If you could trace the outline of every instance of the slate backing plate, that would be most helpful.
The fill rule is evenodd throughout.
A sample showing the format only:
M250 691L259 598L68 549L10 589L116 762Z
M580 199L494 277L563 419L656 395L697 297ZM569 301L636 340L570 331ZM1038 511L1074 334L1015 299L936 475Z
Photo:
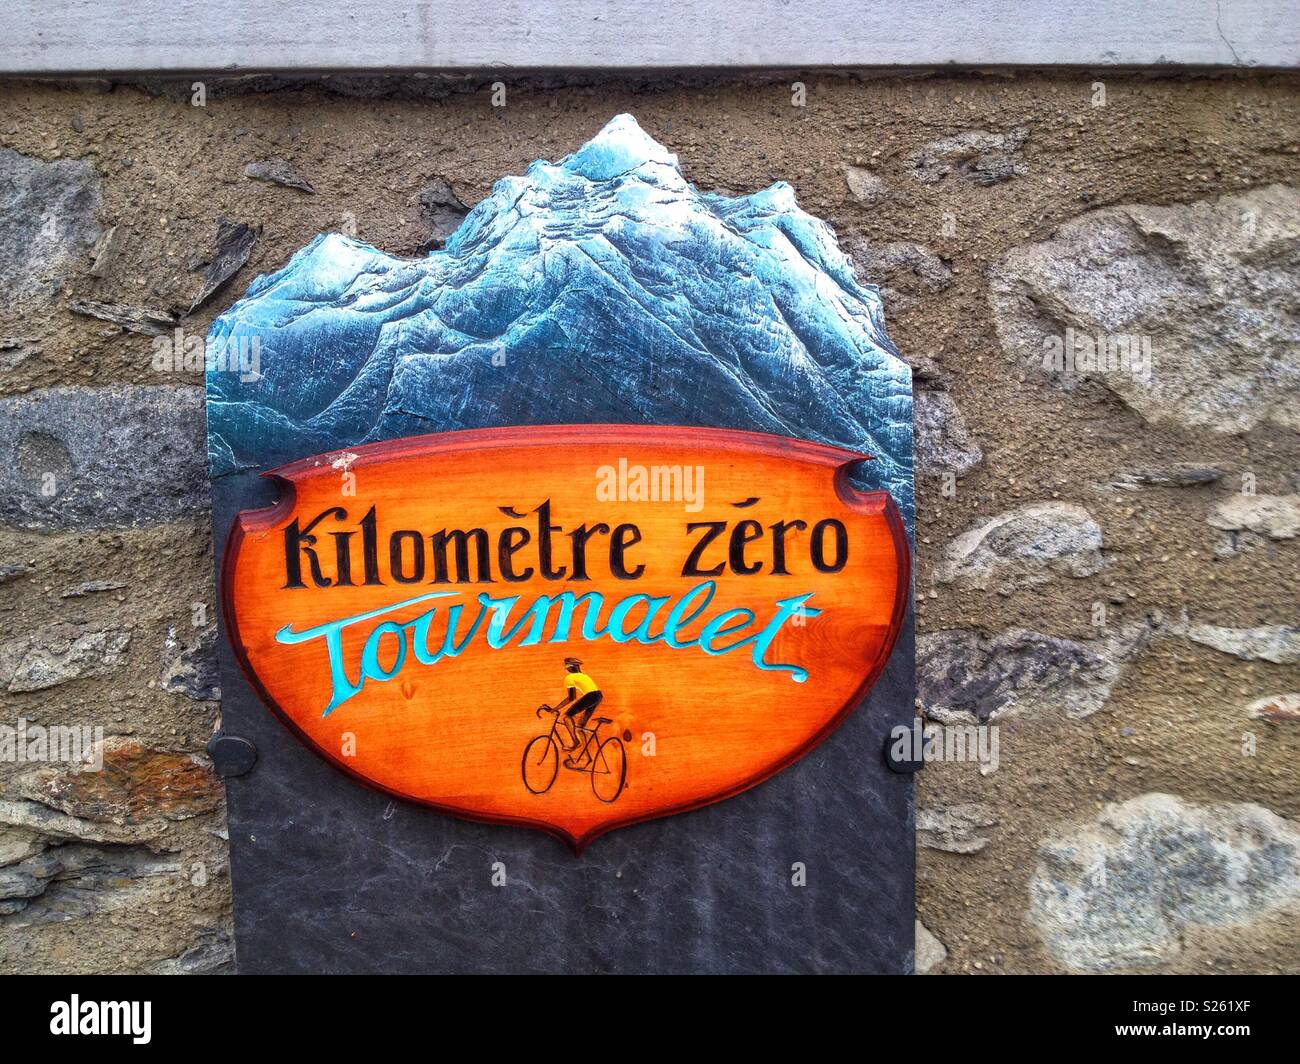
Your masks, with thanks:
M889 771L881 755L889 728L912 720L914 636L910 612L890 663L864 704L812 753L751 791L705 808L613 832L595 841L579 858L539 831L458 820L370 789L333 768L298 742L260 701L236 665L222 628L221 653L223 730L253 741L259 758L249 774L227 779L237 967L242 973L566 973L909 972L912 968L914 913L914 815L912 778ZM272 503L274 487L250 472L213 481L217 559L236 513ZM793 885L796 862L804 865L806 886Z

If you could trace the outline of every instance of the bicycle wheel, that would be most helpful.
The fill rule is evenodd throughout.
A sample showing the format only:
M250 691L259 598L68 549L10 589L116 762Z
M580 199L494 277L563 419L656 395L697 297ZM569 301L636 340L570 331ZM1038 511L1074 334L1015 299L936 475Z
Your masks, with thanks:
M618 737L610 737L601 744L592 760L591 777L593 791L598 799L608 804L614 802L620 795L625 783L627 765L624 745Z
M550 735L540 735L535 737L527 744L523 753L521 769L524 784L529 791L535 794L541 794L549 790L557 775L559 759L559 752L554 741Z

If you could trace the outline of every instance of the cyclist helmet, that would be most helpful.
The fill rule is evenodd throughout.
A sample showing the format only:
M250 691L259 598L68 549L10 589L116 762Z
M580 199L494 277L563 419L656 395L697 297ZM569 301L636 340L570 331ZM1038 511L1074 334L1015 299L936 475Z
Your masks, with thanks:
M565 657L564 662L565 666L581 667L582 663L581 660L575 657Z

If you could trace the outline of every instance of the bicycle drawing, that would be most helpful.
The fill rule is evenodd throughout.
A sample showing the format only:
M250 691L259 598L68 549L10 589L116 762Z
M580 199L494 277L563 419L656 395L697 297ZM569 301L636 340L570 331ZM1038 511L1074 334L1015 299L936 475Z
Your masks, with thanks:
M568 770L589 774L593 793L600 801L609 804L617 800L626 784L627 759L623 740L617 736L600 737L601 727L612 723L610 718L599 717L591 719L586 726L573 725L578 737L577 747L566 751L560 737L563 731L560 709L544 705L535 711L538 718L548 713L552 715L549 732L533 737L524 748L521 769L524 785L532 794L542 794L549 790L557 778L561 764Z

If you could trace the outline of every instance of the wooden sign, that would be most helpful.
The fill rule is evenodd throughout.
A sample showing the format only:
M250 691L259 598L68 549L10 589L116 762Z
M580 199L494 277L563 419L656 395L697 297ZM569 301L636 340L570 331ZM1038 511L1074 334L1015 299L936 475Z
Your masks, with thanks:
M222 574L224 615L231 644L250 683L303 742L341 769L383 790L461 817L539 827L580 849L610 829L716 802L756 785L807 753L856 708L886 663L903 619L909 584L908 545L901 517L888 493L854 491L847 474L867 456L819 444L741 431L610 425L487 429L400 439L321 455L273 470L284 490L276 507L240 513L228 539Z

